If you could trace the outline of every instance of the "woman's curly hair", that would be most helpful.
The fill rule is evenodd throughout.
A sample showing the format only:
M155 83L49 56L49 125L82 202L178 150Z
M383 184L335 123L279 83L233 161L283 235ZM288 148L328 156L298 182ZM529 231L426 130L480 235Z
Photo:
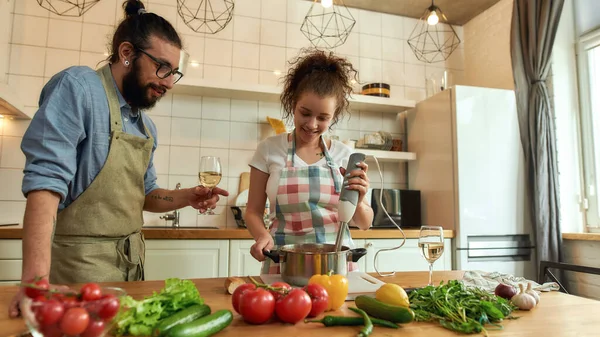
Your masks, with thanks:
M290 62L291 67L288 71L284 78L284 88L280 98L284 112L282 116L286 119L293 115L297 103L301 95L307 91L311 91L320 97L335 97L337 101L336 108L330 127L336 124L346 111L349 104L348 98L352 91L352 85L351 80L357 78L357 71L347 59L334 55L334 53L316 49L304 49L301 55L294 60Z

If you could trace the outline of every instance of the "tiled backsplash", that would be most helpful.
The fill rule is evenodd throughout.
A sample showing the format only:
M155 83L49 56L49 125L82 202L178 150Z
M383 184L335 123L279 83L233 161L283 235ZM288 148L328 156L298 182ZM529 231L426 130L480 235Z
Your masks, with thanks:
M173 188L179 182L185 187L196 185L199 159L203 155L218 155L225 170L220 186L229 190L231 196L222 200L215 216L199 216L190 208L181 210L181 226L203 226L236 227L228 206L235 203L240 173L249 170L248 163L259 141L273 134L265 116L281 118L281 106L276 103L168 94L149 113L157 126L159 146L154 158L160 187ZM189 65L182 84L198 78L277 85L279 80L274 71L285 72L287 61L297 55L300 48L310 45L300 31L300 25L312 2L300 0L236 0L234 18L224 30L214 35L197 34L185 26L177 13L175 0L146 1L148 10L162 15L173 23L182 35L184 44L196 66ZM42 8L34 1L15 1L8 77L9 83L20 94L28 110L35 111L41 89L53 74L71 65L86 65L94 68L105 56L109 39L122 15L121 0L102 0L80 18L59 17ZM359 71L361 82L383 81L392 84L392 96L420 100L425 96L425 75L447 68L460 77L463 71L463 45L443 64L426 65L415 58L406 41L416 23L414 19L360 10L350 9L357 23L345 44L337 48L336 52L347 57ZM26 202L20 191L24 158L19 146L28 121L17 120L0 120L0 222L21 222ZM350 118L344 118L333 132L342 139L356 139L365 133L383 130L402 137L403 127L394 114L359 111L353 111ZM385 187L406 187L404 164L382 163ZM159 214L147 213L145 217L147 225L165 225ZM373 188L381 185L374 163L370 167L369 175ZM462 27L456 27L458 34L462 36Z

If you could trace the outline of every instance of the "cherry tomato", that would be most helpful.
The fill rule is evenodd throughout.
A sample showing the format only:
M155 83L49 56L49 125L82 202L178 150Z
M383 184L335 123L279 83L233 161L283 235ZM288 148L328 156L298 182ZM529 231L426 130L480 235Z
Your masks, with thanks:
M99 299L102 297L102 293L101 289L98 284L94 283L88 283L84 285L83 286L80 291L82 300L85 301L94 301Z
M65 311L71 308L78 307L82 306L81 305L81 302L78 301L76 297L70 296L64 296L61 301L65 309Z
M59 327L58 324L54 324L52 325L40 326L40 331L44 337L63 337L63 333Z
M275 282L271 284L271 287L278 288L283 288L284 291L287 291L292 289L292 288L288 283L284 282ZM273 295L276 301L284 295L280 292L271 290L269 290Z
M273 315L275 307L275 300L272 294L268 291L262 288L258 288L245 291L241 296L239 304L239 312L245 321L252 324L261 324L267 322Z
M36 312L36 319L40 325L52 325L58 322L62 317L64 313L64 308L62 304L58 301L54 299L50 299L50 300L43 302L40 307Z
M83 333L86 329L89 323L90 319L88 312L83 308L78 307L74 307L67 310L64 315L60 323L60 328L64 334L69 335L77 335Z
M309 295L301 288L296 288L291 290L288 294L278 300L275 305L275 312L277 316L281 321L294 324L302 320L307 317L311 310L311 300Z
M318 316L324 312L325 312L328 306L329 298L327 291L324 287L319 284L310 284L306 286L305 285L304 289L311 298L311 310L308 316L310 317L314 317Z
M94 320L89 323L89 324L85 331L81 334L81 337L98 337L102 335L104 331L105 327L105 325L104 321L100 320Z
M251 283L245 283L245 284L238 286L232 295L232 305L234 309L238 314L240 313L239 308L240 299L241 297L246 291L256 289L255 285Z
M47 279L37 279L38 278L25 282L31 285L29 286L25 286L25 295L30 298L34 299L42 295L46 295L48 288L49 290L49 283Z
M104 295L100 301L98 301L101 306L97 314L101 318L105 320L109 320L113 318L118 312L120 307L120 302L118 298L111 294L106 294L108 295Z

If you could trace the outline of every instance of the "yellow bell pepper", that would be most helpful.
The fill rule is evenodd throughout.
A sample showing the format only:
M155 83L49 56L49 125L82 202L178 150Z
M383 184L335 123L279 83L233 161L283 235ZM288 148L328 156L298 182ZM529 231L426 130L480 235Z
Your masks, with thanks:
M329 296L329 300L328 307L326 311L336 310L340 308L344 303L348 294L348 281L346 277L338 274L332 275L332 272L327 273L329 274L321 275L317 274L312 276L309 280L308 284L319 284L325 288Z

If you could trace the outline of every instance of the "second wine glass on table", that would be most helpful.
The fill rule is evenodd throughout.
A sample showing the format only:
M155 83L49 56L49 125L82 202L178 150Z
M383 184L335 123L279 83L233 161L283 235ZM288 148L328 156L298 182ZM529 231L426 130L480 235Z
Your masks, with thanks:
M221 179L222 175L222 171L220 162L219 157L211 156L203 156L200 161L199 178L199 185L207 188L211 190L218 185ZM211 208L202 214L209 215L213 215L215 214ZM209 195L210 198L210 192Z
M443 253L444 249L444 241L443 228L438 226L422 226L420 230L418 245L422 256L426 259L429 264L429 280L428 285L433 286L432 278L432 274L433 264Z

